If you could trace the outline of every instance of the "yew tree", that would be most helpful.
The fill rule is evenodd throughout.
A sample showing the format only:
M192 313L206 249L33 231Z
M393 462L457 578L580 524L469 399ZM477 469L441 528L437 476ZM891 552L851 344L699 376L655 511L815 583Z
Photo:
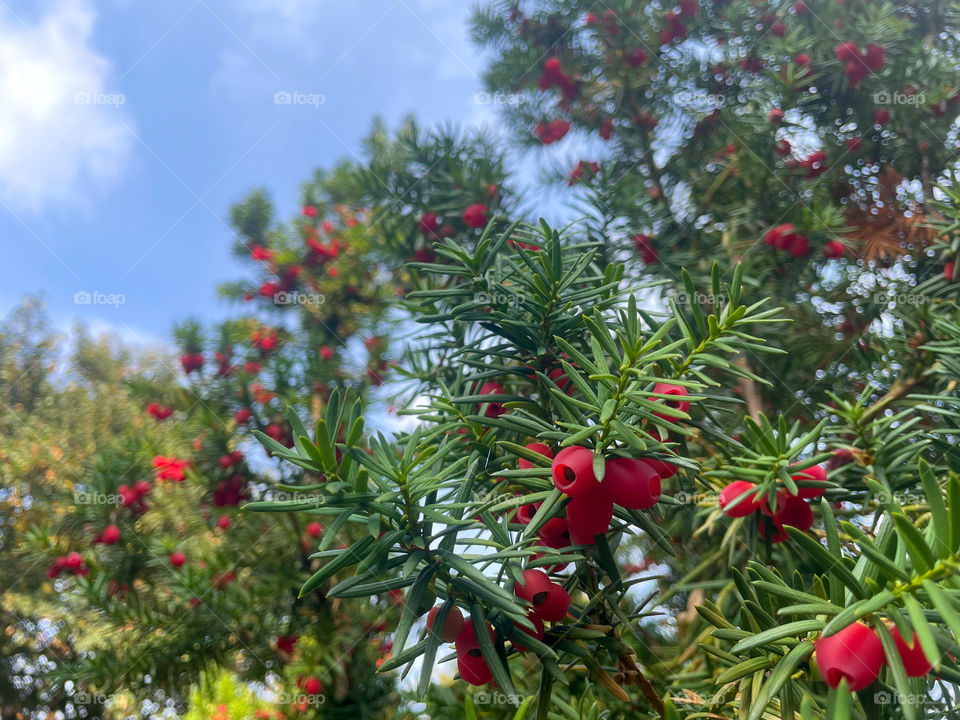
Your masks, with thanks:
M494 55L487 77L491 90L518 96L503 107L513 136L560 167L587 219L562 231L499 212L440 237L409 268L419 281L402 306L422 328L403 356L405 411L416 418L415 429L388 437L364 416L361 402L332 402L315 428L294 423L292 448L259 436L277 456L324 478L293 503L250 503L249 511L321 514L368 531L348 547L320 552L321 567L300 591L352 599L403 592L403 612L392 630L393 656L380 669L416 666L420 693L428 695L433 668L450 659L467 685L491 686L468 694L466 714L592 717L604 709L637 717L946 717L953 711L960 635L960 479L956 475L958 317L955 275L957 198L953 173L956 39L952 3L730 2L678 3L498 2L478 11L473 33ZM576 136L593 156L562 159Z

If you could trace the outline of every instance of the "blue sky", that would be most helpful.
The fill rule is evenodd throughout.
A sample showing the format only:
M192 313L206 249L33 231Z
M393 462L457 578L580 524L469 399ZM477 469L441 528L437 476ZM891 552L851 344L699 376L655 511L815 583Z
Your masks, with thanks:
M314 169L355 153L375 113L393 124L412 110L425 125L448 121L475 124L492 123L496 110L475 101L483 62L465 36L470 3L447 0L152 0L1 0L0 5L0 240L5 248L0 271L0 309L4 313L25 294L43 292L55 323L65 326L76 316L96 330L113 328L129 340L167 339L173 322L192 316L210 319L227 316L232 309L215 296L216 283L238 277L242 268L229 257L232 233L225 222L229 205L257 186L267 186L284 216L296 212L298 186ZM314 104L276 104L273 98L279 92L310 94ZM75 293L103 293L90 304L76 304Z

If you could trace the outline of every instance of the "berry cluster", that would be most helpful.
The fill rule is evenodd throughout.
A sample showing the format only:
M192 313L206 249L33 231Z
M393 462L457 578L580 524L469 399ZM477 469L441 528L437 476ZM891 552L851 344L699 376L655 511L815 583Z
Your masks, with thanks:
M828 637L820 637L815 644L816 664L822 678L830 687L835 688L845 679L850 690L857 691L867 687L875 680L886 661L881 641L875 632L862 622L856 622ZM921 647L915 632L909 645L905 640L897 627L892 624L889 629L908 677L922 677L928 674L932 667Z
M719 506L728 517L735 518L746 517L758 511L772 520L773 530L771 541L775 543L783 542L789 538L783 526L790 525L806 532L813 524L813 513L807 501L822 496L826 489L826 469L820 465L814 465L791 477L798 485L798 495L793 495L783 488L776 492L776 508L771 508L766 496L757 498L756 486L746 481L735 481L726 486L718 497ZM760 537L766 537L768 523L762 522L759 527Z

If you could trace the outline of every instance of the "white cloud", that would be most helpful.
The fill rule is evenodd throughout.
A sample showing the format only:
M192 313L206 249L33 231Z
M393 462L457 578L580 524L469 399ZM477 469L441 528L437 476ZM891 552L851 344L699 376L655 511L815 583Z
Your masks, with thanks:
M26 24L8 12L0 12L0 200L12 208L36 213L54 206L81 206L108 191L121 177L132 146L132 137L123 125L133 126L124 109L125 98L111 82L111 64L90 45L95 16L87 0L60 0L50 5L38 21Z

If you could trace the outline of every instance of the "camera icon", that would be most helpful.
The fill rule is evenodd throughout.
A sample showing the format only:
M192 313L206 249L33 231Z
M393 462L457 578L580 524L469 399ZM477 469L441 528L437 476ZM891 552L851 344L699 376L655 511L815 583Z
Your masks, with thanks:
M74 304L81 305L87 305L91 304L92 298L91 292L83 291L74 292L73 299Z
M890 104L891 100L891 96L889 92L883 91L878 91L873 94L873 100L875 104L879 104L883 105Z
M480 691L474 695L474 702L477 704L490 704L491 700L490 694L485 691Z
M82 91L75 94L74 99L75 104L90 104L92 100L90 92Z
M279 105L287 105L291 104L292 97L290 92L284 91L279 91L273 94L273 100L274 104Z
M478 105L489 105L492 101L491 94L487 92L481 91L474 94L474 103Z
M678 503L683 504L688 504L692 500L692 496L684 491L680 491L674 494L674 498Z
M491 296L487 293L483 291L479 291L474 294L474 302L482 304L489 304L491 301Z
M291 304L295 301L293 297L289 292L285 291L279 291L274 294L273 298L274 304L281 305L287 305Z
M875 705L881 705L890 704L892 699L890 693L883 691L878 691L874 693L873 701Z

